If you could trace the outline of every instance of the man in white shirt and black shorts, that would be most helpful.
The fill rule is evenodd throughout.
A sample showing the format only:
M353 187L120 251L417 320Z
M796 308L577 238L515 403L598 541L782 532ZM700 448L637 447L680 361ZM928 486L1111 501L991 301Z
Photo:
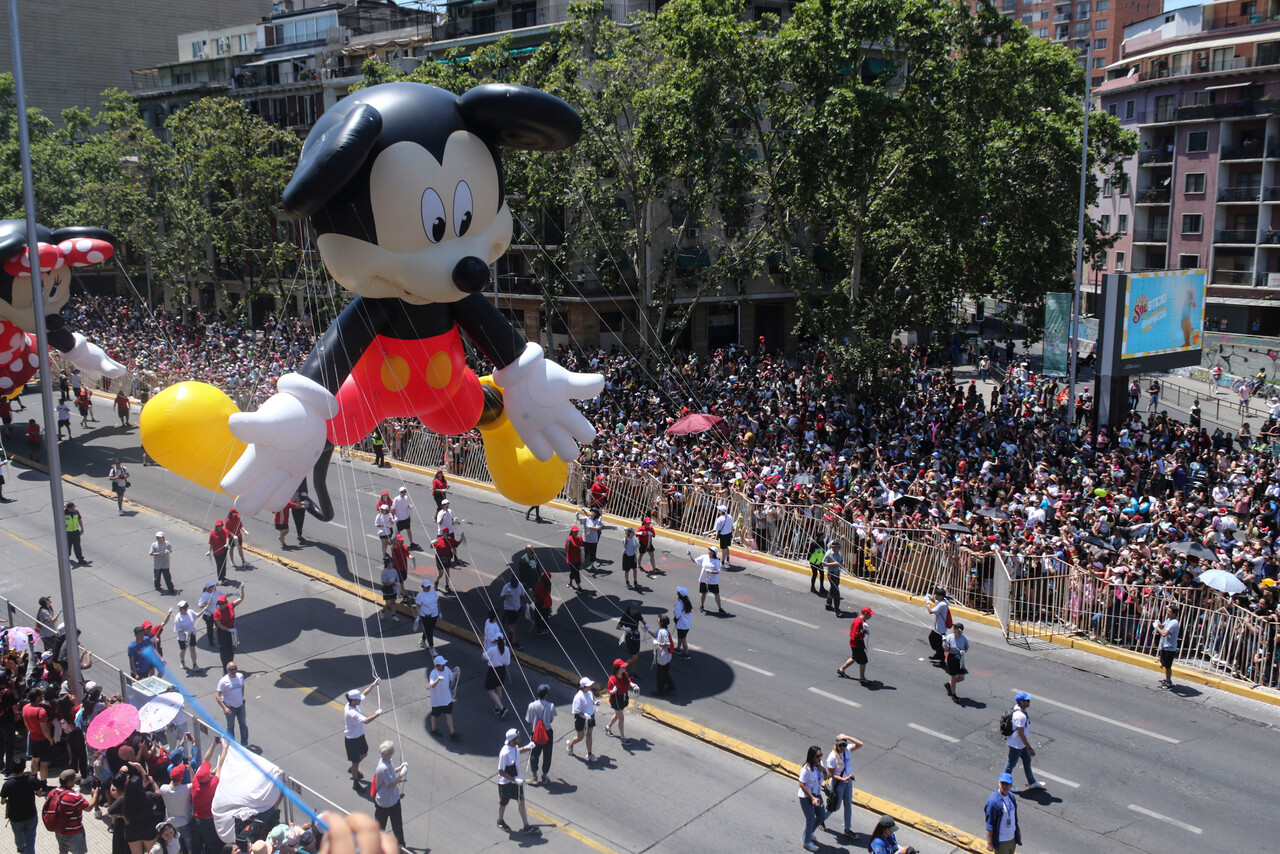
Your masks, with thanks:
M693 563L700 568L699 580L700 602L700 609L702 613L706 613L705 602L707 594L711 593L715 600L719 614L725 615L729 613L722 608L719 585L719 577L721 570L721 564L715 547L708 547L708 554L695 558L689 550L688 555Z
M704 536L715 534L718 538L719 548L723 556L723 566L728 569L731 565L730 549L732 542L735 525L734 519L729 512L728 505L718 505L719 514L713 524L713 528L704 534Z
M367 756L368 746L365 734L365 726L381 715L381 709L368 716L363 715L360 706L367 692L372 690L380 681L377 679L363 690L353 689L347 692L347 705L344 711L344 745L347 758L350 763L349 773L354 787L359 788L363 775L359 770L360 763Z

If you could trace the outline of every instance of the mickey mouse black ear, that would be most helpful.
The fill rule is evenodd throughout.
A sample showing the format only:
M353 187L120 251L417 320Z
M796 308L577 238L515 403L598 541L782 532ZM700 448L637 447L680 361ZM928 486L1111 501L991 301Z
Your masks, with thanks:
M360 103L331 125L321 128L318 137L314 130L307 140L294 173L283 194L284 207L294 215L305 216L316 212L340 189L345 186L363 165L382 131L383 117L372 105Z
M582 129L581 119L572 106L553 95L527 87L511 84L484 84L469 90L457 99L457 108L469 130L494 145L522 150L555 151L570 147L580 138Z

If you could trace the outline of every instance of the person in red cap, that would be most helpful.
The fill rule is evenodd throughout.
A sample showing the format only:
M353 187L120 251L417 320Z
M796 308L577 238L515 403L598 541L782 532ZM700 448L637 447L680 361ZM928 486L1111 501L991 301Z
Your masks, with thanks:
M229 511L224 526L229 542L229 549L234 564L234 555L238 549L240 564L244 567L248 566L243 549L243 543L247 536L242 519L236 508L232 507Z
M582 593L581 574L584 550L584 543L578 525L573 525L565 542L565 558L569 571L569 579L566 586Z
M596 508L603 509L607 503L611 493L604 475L602 474L596 476L595 481L590 488L591 504L592 508Z
M214 528L208 537L209 550L206 554L212 554L214 559L218 583L226 583L226 565L229 548L229 537L225 529L225 521L220 519L216 521Z
M454 550L456 543L450 542L451 538L448 534L441 533L432 543L436 554L437 576L435 583L437 591L443 593L452 593L448 572L453 560ZM442 587L442 578L444 586Z
M278 533L280 547L287 548L285 539L290 527L291 509L296 506L291 500L284 507L273 514L273 524Z
M868 623L871 617L875 615L873 609L864 606L858 616L852 621L849 634L850 656L837 670L838 675L843 678L850 678L845 669L852 664L857 663L859 667L858 681L864 685L868 682L865 677L865 669L868 661L866 639L869 632Z
M408 547L402 534L396 534L390 547L390 555L392 559L392 564L397 572L402 591L404 589L411 567L416 567L416 562Z
M212 852L222 850L223 844L217 833L212 813L212 804L220 779L220 774L228 754L229 747L221 738L215 737L206 751L202 761L196 771L190 788L192 804L192 822L197 843L197 850ZM215 769L209 765L214 750L221 744L222 750Z
M650 562L650 569L645 574L650 575L657 570L655 554L656 550L654 544L656 533L650 517L646 516L642 520L642 524L636 529L636 534L639 545L639 555L638 564L643 569L644 556L647 554Z
M629 703L629 694L631 690L639 691L639 687L630 678L625 661L619 658L614 661L611 675L607 684L610 706L615 711L606 727L606 734L613 736L613 726L616 722L618 726L618 735L624 745L629 744L629 740L625 735L625 709Z

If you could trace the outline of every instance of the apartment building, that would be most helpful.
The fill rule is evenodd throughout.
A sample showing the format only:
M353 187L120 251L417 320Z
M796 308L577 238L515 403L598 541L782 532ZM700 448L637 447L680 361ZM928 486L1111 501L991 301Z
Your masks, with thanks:
M1105 233L1120 235L1116 244L1094 271L1136 271L1205 267L1210 270L1205 330L1280 334L1280 146L1280 0L1229 0L1163 13L1127 27L1121 59L1107 67L1107 80L1093 91L1098 104L1140 135L1139 151L1125 167L1125 179L1105 184L1095 215Z

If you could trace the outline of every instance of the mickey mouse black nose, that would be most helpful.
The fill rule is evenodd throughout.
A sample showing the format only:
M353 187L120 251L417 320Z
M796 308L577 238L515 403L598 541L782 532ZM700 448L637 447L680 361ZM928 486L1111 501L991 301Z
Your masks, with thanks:
M468 293L475 293L484 289L491 281L489 268L482 259L474 256L468 256L460 260L455 266L452 276L454 284L462 291Z

